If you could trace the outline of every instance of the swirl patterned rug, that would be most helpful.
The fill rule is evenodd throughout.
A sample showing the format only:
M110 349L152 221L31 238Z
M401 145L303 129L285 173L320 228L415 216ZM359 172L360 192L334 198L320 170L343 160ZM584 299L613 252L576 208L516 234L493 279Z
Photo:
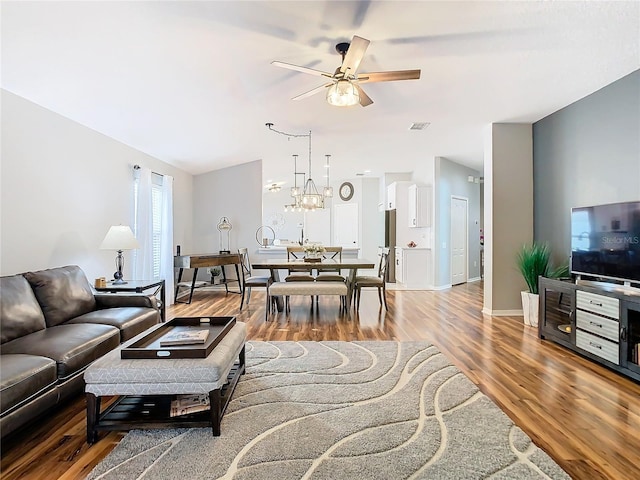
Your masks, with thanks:
M433 346L426 342L251 342L247 343L247 373L241 378L222 422L222 436L214 438L209 429L131 431L112 452L89 475L89 479L278 479L467 479L484 478L499 479L570 478L555 462L537 447L508 417Z

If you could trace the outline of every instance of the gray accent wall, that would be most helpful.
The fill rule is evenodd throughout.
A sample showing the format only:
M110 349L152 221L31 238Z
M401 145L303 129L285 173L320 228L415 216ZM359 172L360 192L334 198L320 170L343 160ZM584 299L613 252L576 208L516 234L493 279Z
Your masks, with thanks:
M556 261L567 261L570 254L570 211L572 207L640 200L640 69L533 124L534 190L534 236L536 240L550 242Z

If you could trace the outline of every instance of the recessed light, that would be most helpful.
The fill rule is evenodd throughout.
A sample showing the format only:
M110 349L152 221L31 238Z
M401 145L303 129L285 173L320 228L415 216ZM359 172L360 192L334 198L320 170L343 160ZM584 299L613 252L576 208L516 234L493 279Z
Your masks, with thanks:
M422 130L429 126L431 124L428 122L415 122L414 124L413 122L409 128L411 130Z

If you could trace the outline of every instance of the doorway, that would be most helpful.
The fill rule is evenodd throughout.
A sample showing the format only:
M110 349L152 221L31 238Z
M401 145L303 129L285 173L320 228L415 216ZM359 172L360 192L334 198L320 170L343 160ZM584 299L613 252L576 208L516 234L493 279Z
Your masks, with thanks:
M467 282L468 276L467 268L468 262L467 255L468 245L468 198L451 196L451 243L451 284L456 285Z

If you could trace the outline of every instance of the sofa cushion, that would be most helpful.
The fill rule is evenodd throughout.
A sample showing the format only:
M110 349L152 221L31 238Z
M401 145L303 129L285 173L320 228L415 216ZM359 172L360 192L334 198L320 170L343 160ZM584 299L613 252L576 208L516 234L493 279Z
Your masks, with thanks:
M0 373L0 407L3 414L9 410L36 395L54 387L57 381L56 362L52 359L39 356L20 354L12 354L10 355L0 355L0 362L1 366Z
M21 274L12 276L0 277L0 343L5 343L19 337L44 329L46 325L43 313L38 303L31 287L25 278Z
M19 353L37 355L50 358L57 362L57 374L59 378L65 378L83 369L96 359L119 346L119 330L113 326L93 324L66 324L47 328L9 342L2 345L2 354L15 354Z
M75 318L64 324L101 324L114 326L120 330L120 341L123 342L155 325L159 322L159 312L155 309L140 307L120 307L118 308L111 308L93 311Z
M96 309L96 304L92 290L84 272L76 265L25 273L25 277L31 285L44 314L47 327L58 325L70 319L84 314Z

